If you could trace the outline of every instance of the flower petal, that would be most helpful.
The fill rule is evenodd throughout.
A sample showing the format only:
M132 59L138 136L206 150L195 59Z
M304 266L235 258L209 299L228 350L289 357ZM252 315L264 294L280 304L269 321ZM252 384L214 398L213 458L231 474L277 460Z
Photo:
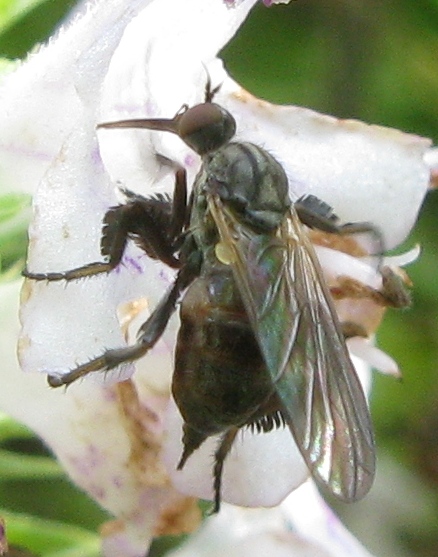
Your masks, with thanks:
M377 269L372 267L366 259L363 260L345 253L321 246L316 245L315 248L317 255L325 274L328 282L335 279L340 276L347 276L356 280L363 284L375 289L380 289L382 285L382 278Z
M48 373L62 372L100 353L107 344L111 346L124 345L124 340L117 320L116 309L120 301L139 296L144 278L144 270L140 254L134 250L125 255L124 264L118 272L84 281L75 281L69 284L28 281L24 291L21 317L23 323L20 358L24 370ZM94 129L85 126L66 140L61 156L56 159L43 180L34 199L34 204L37 210L31 231L31 243L28 260L28 269L42 272L55 269L61 270L100 260L99 245L102 218L114 196L111 185L103 171L97 151L87 147L94 144L92 138L85 140L84 135L94 136ZM153 275L153 266L151 266L150 279ZM132 373L132 365L126 372ZM156 284L160 282L155 274Z
M138 389L142 393L141 406L149 420L139 414L130 416L129 407L122 402L118 389L89 383L77 384L65 392L48 389L44 376L37 374L24 374L19 371L14 345L18 332L18 304L21 281L0 285L0 331L0 349L4 360L1 369L3 386L0 392L0 406L2 410L34 430L50 447L74 482L85 491L103 507L123 521L113 542L106 540L106 545L111 547L120 542L126 549L125 557L142 557L166 513L173 514L175 523L179 508L184 510L184 516L188 511L186 498L178 493L169 485L164 472L152 474L152 467L161 466L160 461L151 462L151 451L146 447L137 463L133 457L136 443L143 443L146 435L152 437L160 433L161 426L150 421L150 416L156 412L158 417L167 400L148 393L139 384ZM135 440L131 438L132 430L130 424L141 418L143 435ZM148 462L149 469L144 470Z
M281 506L281 508L290 522L291 527L303 538L325 549L330 557L371 557L371 555L354 537L345 527L321 497L313 483L309 480L288 497Z
M347 345L352 354L366 362L368 364L382 373L398 378L402 377L400 371L395 361L388 355L373 345L372 340L359 337L354 337L347 340Z
M224 504L220 514L206 520L200 530L176 550L170 553L168 557L218 557L222 556L233 557L247 556L255 557L269 555L280 557L372 557L345 528L319 495L311 481L307 481L279 507L272 509L246 509L233 507Z
M412 248L406 252L396 255L385 257L384 261L384 265L392 267L403 267L408 265L416 261L420 255L421 251L421 248L419 244L417 244Z
M209 75L214 86L226 78L220 62L215 59L216 54L232 37L255 3L255 0L245 0L230 10L222 0L190 0L178 3L168 0L156 3L130 23L112 59L102 90L100 122L115 121L128 118L171 117L185 104L191 106L204 100L206 83ZM155 190L164 188L158 182L166 168L157 158L157 153L189 168L189 184L199 168L200 159L180 139L171 135L143 130L125 130L102 130L100 134L100 144L103 160L114 182L119 181L131 190L147 193L150 186L154 185ZM173 182L171 177L166 189L171 192ZM163 20L166 25L166 34L162 28ZM172 173L174 169L167 167L167 172Z
M331 557L324 548L307 541L295 532L290 530L279 509L244 509L224 505L220 514L206 520L201 529L178 549L170 553L168 557L219 557L223 556L232 557L263 557L267 555L274 555L278 557Z
M129 19L149 4L152 0L130 0L118 1L102 0L88 6L81 17L76 18L73 25L60 31L57 37L28 58L13 74L7 76L0 88L0 122L2 133L0 148L0 165L2 169L2 181L17 191L33 192L48 166L57 154L64 139L77 125L77 117L82 113L83 107L77 93L79 88L91 104L99 98L98 92L110 58Z

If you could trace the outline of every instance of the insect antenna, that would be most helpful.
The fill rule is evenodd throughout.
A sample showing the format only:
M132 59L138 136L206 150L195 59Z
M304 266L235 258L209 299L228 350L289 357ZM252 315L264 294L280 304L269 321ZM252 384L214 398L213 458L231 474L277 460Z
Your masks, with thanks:
M205 65L204 64L204 68L207 74L207 80L205 89L205 93L204 102L207 103L212 103L213 101L214 96L218 93L222 85L222 83L218 85L213 89L212 88L212 84L210 75Z

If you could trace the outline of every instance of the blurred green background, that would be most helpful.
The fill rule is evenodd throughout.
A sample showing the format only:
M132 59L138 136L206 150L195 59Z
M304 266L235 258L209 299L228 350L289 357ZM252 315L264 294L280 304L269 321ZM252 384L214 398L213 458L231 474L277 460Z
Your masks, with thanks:
M412 132L432 138L438 145L438 0L299 0L286 6L281 5L268 9L261 5L256 7L237 36L222 54L232 76L254 94L274 102L300 105L345 118L355 118ZM438 557L438 279L437 225L438 195L432 192L425 203L417 227L403 247L408 248L419 242L422 247L422 258L408 269L414 284L414 307L408 311L389 311L378 336L379 345L397 360L403 372L403 382L376 375L371 402L379 452L379 472L375 487L365 501L347 507L338 505L337 509L349 526L377 557ZM82 527L67 531L71 537L90 544L90 556L95 550L91 533L104 518L104 514L65 480L56 465L49 465L40 444L23 429L4 419L0 426L0 507L10 514L13 540L24 542L37 530L45 530L40 522L12 513L25 513ZM11 59L23 57L34 45L50 36L60 20L75 3L71 0L0 0L0 56ZM0 199L0 235L2 242L3 272L16 273L15 262L23 259L25 240L22 211L26 201L21 198ZM7 464L8 457L38 454L42 468L39 477L33 460L27 477L11 473L16 468ZM44 540L37 546L33 540L29 547L44 555ZM158 542L153 548L153 555L161 554L162 548ZM9 223L7 242L2 223ZM49 529L53 537L57 531L52 523ZM54 555L58 542L52 539Z

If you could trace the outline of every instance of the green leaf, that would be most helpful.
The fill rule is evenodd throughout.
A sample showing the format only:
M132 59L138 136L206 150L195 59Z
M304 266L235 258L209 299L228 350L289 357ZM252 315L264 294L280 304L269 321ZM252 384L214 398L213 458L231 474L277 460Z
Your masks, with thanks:
M13 267L20 260L24 261L26 253L27 241L27 231L31 216L31 200L30 196L22 194L8 194L0 197L0 271L2 272ZM22 268L22 263L17 268L12 269L12 275L6 278L14 278Z
M34 437L34 434L25 426L16 421L12 418L4 413L0 412L0 443L5 441L9 439L26 439Z
M6 533L9 544L22 547L43 557L99 557L101 540L98 534L85 529L60 522L32 517L24 514L14 513L0 509L0 515L6 520Z
M60 21L75 4L76 0L24 0L18 1L0 0L0 55L12 58L23 58L26 54L35 44L43 42L53 33Z
M53 458L45 456L36 456L13 452L8 450L0 449L0 481L11 480L33 479L64 476L64 474L59 464Z

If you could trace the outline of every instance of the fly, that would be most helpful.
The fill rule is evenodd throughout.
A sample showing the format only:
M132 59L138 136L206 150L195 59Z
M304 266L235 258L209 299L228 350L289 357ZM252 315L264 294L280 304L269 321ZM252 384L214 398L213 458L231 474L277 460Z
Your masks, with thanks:
M246 427L263 433L283 425L287 425L315 481L343 501L355 501L369 491L375 474L375 453L373 431L365 395L349 356L342 330L316 254L302 223L333 233L350 233L374 230L368 223L340 225L329 206L310 195L291 204L285 171L273 156L255 144L232 141L237 126L230 112L213 102L214 91L208 83L205 102L190 108L186 106L172 119L129 120L102 124L102 128L144 128L175 133L203 159L188 201L185 169L176 170L173 198L163 196L145 197L126 191L126 203L110 208L103 219L101 251L104 260L63 272L47 273L24 272L27 277L36 280L73 280L112 271L121 261L127 241L133 240L148 256L178 270L174 282L145 323L140 327L135 345L110 350L62 375L48 375L51 387L65 386L92 372L104 372L144 356L160 338L179 304L181 323L176 345L172 392L183 419L183 449L178 470L209 436L218 435L220 439L214 458L213 477L215 498L214 511L220 510L222 468L239 430Z

